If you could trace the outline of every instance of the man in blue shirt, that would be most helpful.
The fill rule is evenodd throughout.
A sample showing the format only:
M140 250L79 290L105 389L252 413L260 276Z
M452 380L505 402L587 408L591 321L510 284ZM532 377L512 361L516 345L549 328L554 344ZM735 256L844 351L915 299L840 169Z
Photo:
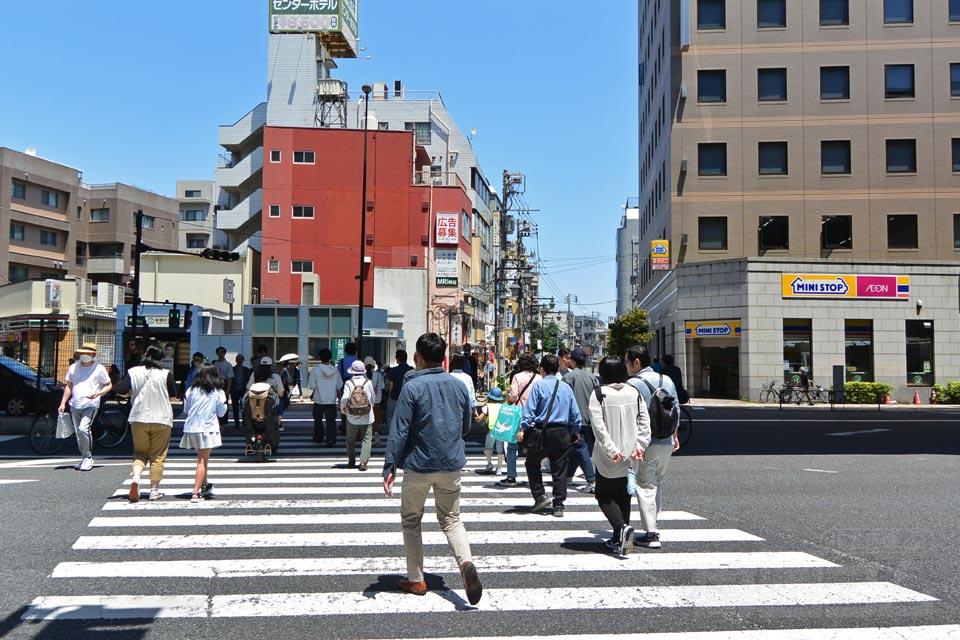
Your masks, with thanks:
M397 469L404 469L403 490L401 496L401 520L407 564L407 578L398 581L398 589L416 595L425 595L427 588L423 572L422 518L426 497L433 489L437 518L460 568L469 603L474 605L481 599L482 588L472 556L465 528L460 519L460 472L466 463L463 437L471 429L473 417L470 400L464 384L443 370L442 364L446 350L446 342L435 333L427 333L418 338L414 360L417 370L406 376L393 417L389 433L383 472L385 494L391 497Z
M527 446L525 467L532 495L535 502L531 512L542 511L551 505L551 500L546 497L540 464L544 458L549 458L553 487L553 516L563 517L563 506L567 491L567 468L572 443L580 439L581 416L571 387L561 383L557 373L559 369L559 361L556 355L548 354L539 362L543 379L535 383L524 406L521 427L517 440Z

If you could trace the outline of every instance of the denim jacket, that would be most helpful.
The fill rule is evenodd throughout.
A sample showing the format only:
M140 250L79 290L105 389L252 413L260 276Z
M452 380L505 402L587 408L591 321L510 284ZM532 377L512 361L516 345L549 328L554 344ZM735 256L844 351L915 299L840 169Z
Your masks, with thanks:
M398 468L419 473L458 472L466 465L464 436L472 426L472 413L468 394L463 383L440 368L432 368L407 373L392 419L385 456L383 478Z

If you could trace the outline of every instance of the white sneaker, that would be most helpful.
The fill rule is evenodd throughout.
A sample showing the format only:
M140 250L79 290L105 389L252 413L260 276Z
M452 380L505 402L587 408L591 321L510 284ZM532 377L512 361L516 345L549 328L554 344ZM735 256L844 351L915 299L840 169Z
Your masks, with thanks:
M94 464L93 457L84 458L78 466L77 468L81 471L88 471L92 469Z
M157 489L151 489L149 495L149 501L156 501L162 499L165 495Z

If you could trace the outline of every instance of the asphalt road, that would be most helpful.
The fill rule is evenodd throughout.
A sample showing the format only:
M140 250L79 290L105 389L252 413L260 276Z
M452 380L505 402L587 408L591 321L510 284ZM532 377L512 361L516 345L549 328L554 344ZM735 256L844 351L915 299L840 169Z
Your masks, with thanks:
M161 503L129 505L123 495L129 471L124 451L113 450L89 473L74 472L69 454L61 462L37 460L22 438L0 442L0 530L4 560L0 565L0 638L348 638L614 636L678 640L652 633L727 632L693 637L718 638L960 638L960 574L957 489L960 411L912 409L831 412L820 409L713 409L696 411L693 439L672 461L665 489L664 550L642 550L621 561L601 552L598 535L608 527L590 496L573 492L563 519L523 513L531 501L526 488L499 490L483 477L465 473L462 509L487 591L477 611L464 604L462 586L431 514L424 519L431 594L423 598L396 594L391 584L403 571L397 500L383 499L375 473L335 468L343 453L316 449L306 442L307 414L297 414L284 433L282 456L272 463L237 465L236 450L221 450L212 473L219 497L198 507L185 500L192 458L174 453L166 478L166 497ZM470 470L481 465L477 441L468 452ZM761 630L798 630L796 635L770 635Z

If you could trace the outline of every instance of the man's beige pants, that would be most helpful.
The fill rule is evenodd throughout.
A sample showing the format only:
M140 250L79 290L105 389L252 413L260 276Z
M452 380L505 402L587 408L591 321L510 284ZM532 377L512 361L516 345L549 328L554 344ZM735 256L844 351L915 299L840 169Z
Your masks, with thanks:
M407 579L412 582L424 581L423 566L422 520L424 513L424 505L431 488L433 489L437 518L456 559L458 568L466 561L473 561L466 531L460 519L459 505L460 489L460 472L424 474L406 471L403 475L401 495L401 517L407 564Z

